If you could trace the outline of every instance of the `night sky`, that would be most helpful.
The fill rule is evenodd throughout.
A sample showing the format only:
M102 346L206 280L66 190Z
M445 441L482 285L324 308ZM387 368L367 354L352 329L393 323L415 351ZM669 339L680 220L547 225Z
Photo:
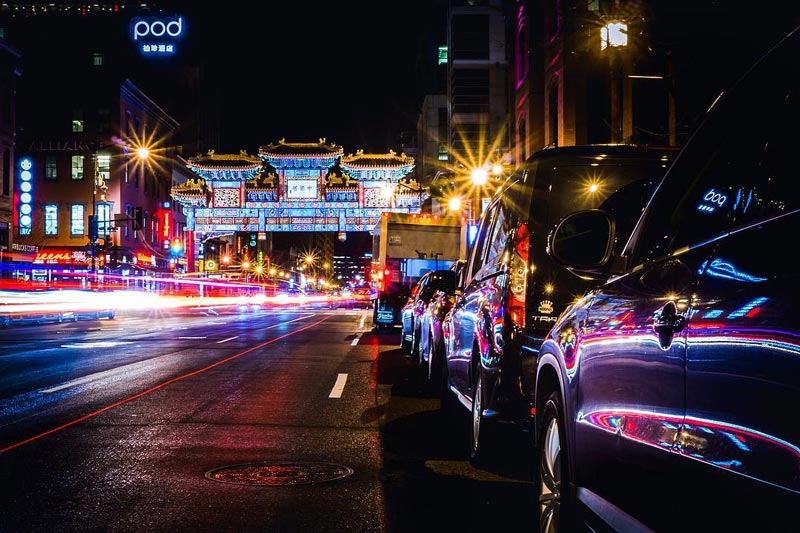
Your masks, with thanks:
M441 0L410 0L402 2L335 2L310 4L306 2L233 2L203 3L188 10L189 41L218 85L222 128L221 151L257 151L258 146L284 138L288 141L317 141L321 136L344 146L346 152L399 150L398 131L415 129L418 111L424 94L430 91L430 66L421 62L426 61L435 66L437 45L445 43L444 14Z
M201 60L217 89L221 126L221 151L257 151L259 145L279 141L316 141L320 136L344 146L346 152L399 150L399 132L415 128L422 97L434 89L433 73L437 46L446 42L445 24L446 0L408 0L401 2L366 1L317 3L293 2L200 2L180 5L189 22L188 44ZM800 22L798 3L775 0L747 3L724 0L673 0L644 2L649 12L649 43L656 54L670 48L676 65L679 141L685 140L713 99L786 32Z

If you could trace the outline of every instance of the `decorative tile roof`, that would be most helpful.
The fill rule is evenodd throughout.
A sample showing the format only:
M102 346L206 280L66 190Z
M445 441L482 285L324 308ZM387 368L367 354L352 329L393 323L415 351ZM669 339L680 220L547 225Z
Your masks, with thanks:
M187 163L192 169L205 170L254 170L259 169L262 165L262 161L259 157L249 155L243 150L238 154L217 154L211 149L206 155L201 155L188 159Z
M343 167L348 167L356 169L397 169L409 166L414 164L414 158L403 153L399 155L390 149L389 154L365 154L363 150L358 150L355 155L349 154L341 158L341 163Z
M327 143L325 138L320 138L318 143L310 142L287 142L283 138L279 142L264 146L259 147L259 155L277 158L279 157L290 158L324 158L337 157L343 155L343 148L335 143Z

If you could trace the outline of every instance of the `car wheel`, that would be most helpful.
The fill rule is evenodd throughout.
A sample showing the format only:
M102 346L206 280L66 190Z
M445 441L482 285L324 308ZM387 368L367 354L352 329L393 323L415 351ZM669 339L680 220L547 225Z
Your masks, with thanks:
M430 331L428 339L428 358L427 377L429 385L436 386L440 381L440 374L442 370L441 359L443 356L442 346L440 341L440 345L437 350L434 341L433 331Z
M412 341L411 356L414 361L419 365L423 362L420 354L420 342L419 335L416 330L412 327Z
M411 353L412 341L406 339L406 334L401 326L401 340L400 347L401 353L406 355Z
M489 435L489 425L483 415L485 399L483 375L479 367L477 373L470 423L470 460L474 463L480 463L485 459L488 439Z
M569 515L569 511L565 512L569 502L569 481L568 462L566 452L566 434L564 430L564 421L563 410L559 393L555 390L548 398L545 404L539 432L541 436L537 447L539 455L538 467L539 511L539 531L543 533L553 533L569 529L564 519Z

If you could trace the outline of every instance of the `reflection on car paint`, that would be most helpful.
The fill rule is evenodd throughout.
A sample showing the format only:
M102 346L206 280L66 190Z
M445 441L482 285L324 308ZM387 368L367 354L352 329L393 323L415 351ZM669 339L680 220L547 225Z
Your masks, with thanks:
M698 269L698 275L706 274L710 276L718 278L744 282L763 282L769 278L755 276L739 270L730 262L726 260L717 258L709 261L704 261Z
M651 412L627 409L611 408L577 414L577 422L610 433L664 450L679 454L741 474L761 479L800 493L800 448L780 438L738 425L725 422L694 417L685 417L680 414ZM771 457L768 465L758 457Z

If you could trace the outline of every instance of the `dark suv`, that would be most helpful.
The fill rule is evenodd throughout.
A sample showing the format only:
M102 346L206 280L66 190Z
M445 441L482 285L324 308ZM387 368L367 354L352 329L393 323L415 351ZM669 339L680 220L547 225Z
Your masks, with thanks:
M561 311L588 287L587 283L554 264L545 252L547 233L562 216L577 209L597 207L623 186L637 183L633 196L647 190L647 182L660 179L676 153L676 149L618 145L586 145L546 149L535 154L502 186L486 209L463 275L464 288L444 322L446 341L446 363L443 374L443 409L447 410L451 392L472 415L469 455L475 460L481 451L481 429L487 420L500 417L516 421L528 422L532 405L520 379L526 364L535 366L539 345ZM637 218L642 209L638 207L628 211Z
M654 530L783 531L796 529L800 497L800 422L795 411L800 402L800 324L797 317L800 275L792 242L800 232L800 183L796 156L800 110L800 28L759 61L747 75L717 101L654 192L621 255L612 254L615 218L602 210L583 211L566 217L552 233L550 254L580 275L608 279L562 314L539 351L535 376L541 531L564 530L567 521L579 514L594 529Z

